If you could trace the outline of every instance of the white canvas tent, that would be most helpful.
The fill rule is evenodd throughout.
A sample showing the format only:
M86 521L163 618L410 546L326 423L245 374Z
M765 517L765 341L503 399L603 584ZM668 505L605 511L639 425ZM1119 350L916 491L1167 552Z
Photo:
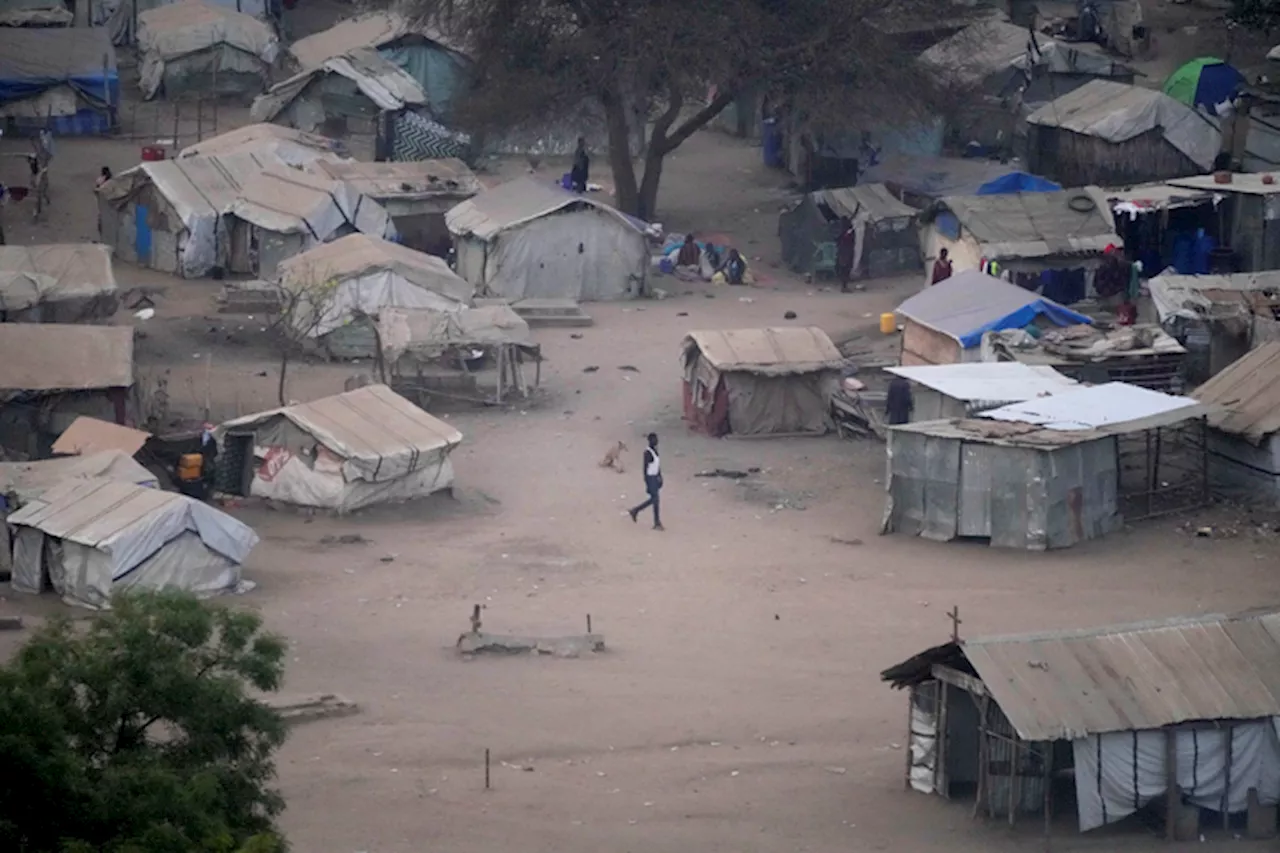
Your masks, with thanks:
M523 177L485 191L449 210L445 220L455 243L458 273L483 293L516 301L528 298L553 298L586 301L622 299L642 294L650 258L643 224L588 196L570 193L552 184Z
M129 589L181 589L205 596L234 589L240 581L240 566L259 539L252 529L215 508L178 494L124 482L96 478L65 480L36 497L7 519L15 531L12 584L15 590L35 594L52 587L67 603L93 608L107 608L113 592Z
M162 88L167 97L193 91L207 91L218 95L255 93L260 90L278 53L278 40L270 27L259 19L232 9L195 0L183 1L146 10L139 15L138 45L141 56L139 86L145 98L152 99Z
M309 338L322 338L346 326L359 314L373 316L387 308L420 309L444 312L461 311L474 295L471 286L456 275L443 260L366 234L352 234L290 258L280 265L281 288L292 295L294 333Z
M236 465L240 471L227 471L230 491L291 504L347 512L380 503L418 498L452 487L453 473L450 454L464 437L457 429L439 420L380 384L310 402L258 413L224 423L215 430L223 465Z
M0 245L0 306L6 322L80 323L111 319L118 308L118 294L109 247L91 243L36 245Z

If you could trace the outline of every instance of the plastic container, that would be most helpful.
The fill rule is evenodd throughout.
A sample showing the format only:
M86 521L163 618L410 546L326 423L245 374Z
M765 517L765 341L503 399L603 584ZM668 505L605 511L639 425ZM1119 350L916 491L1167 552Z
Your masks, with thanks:
M183 454L179 459L177 469L178 480L186 482L201 479L203 464L203 455L196 453L194 454Z
M144 161L158 161L167 159L165 149L161 146L143 146L141 150L141 159Z
M887 335L895 333L897 330L896 316L892 313L881 313L879 325L881 333Z

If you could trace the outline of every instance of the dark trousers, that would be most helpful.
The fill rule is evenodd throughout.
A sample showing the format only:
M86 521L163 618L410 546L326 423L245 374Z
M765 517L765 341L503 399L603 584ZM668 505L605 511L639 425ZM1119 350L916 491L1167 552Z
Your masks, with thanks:
M654 525L658 527L661 523L660 518L660 493L661 487L656 480L646 478L646 491L649 499L632 509L632 514L637 515L647 508L652 507Z

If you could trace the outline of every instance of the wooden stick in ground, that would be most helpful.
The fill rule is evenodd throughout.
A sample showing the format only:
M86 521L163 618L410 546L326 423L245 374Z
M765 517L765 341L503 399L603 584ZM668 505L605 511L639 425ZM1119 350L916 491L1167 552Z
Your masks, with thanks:
M484 762L485 784L485 789L489 790L491 786L490 759L490 751L487 747L485 750Z

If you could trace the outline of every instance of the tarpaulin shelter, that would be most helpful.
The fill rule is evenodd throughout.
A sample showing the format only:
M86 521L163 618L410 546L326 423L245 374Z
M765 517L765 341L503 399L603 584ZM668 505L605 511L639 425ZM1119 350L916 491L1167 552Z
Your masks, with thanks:
M1024 173L993 160L888 155L859 175L862 183L883 183L897 196L912 206L925 207L931 202L947 196L962 195L990 194L1011 183L1019 186L1022 192L1035 191L1035 187L1022 185L1029 184L1034 176L1021 177Z
M712 436L823 434L833 427L829 401L839 382L844 359L825 332L815 327L786 327L690 332L682 344L684 418L694 429Z
M71 25L74 16L63 0L0 0L0 26L15 27L38 26L42 27Z
M348 512L375 504L419 498L451 488L454 476L450 455L463 439L462 433L381 385L373 385L331 397L250 415L221 424L214 432L219 445L220 485L224 491L292 504Z
M39 27L35 28L0 26L0 120L9 119L22 129L47 128L57 135L96 135L108 133L115 127L117 110L120 100L120 85L114 46L102 28Z
M980 269L985 261L994 263L1016 283L1067 305L1084 299L1089 293L1094 273L1108 247L1122 245L1105 195L1095 186L1060 191L945 197L920 214L922 252L927 267L946 249L955 270Z
M171 4L175 0L100 0L91 6L92 26L108 32L113 43L118 46L134 44L138 37L141 16L152 10ZM234 12L249 15L274 28L279 22L273 10L279 10L278 0L204 0L204 2L219 6Z
M1219 59L1212 57L1199 57L1188 62L1177 69L1168 78L1163 89L1164 93L1184 104L1194 107L1204 107L1213 113L1219 105L1233 100L1246 82L1244 75L1234 67Z
M854 187L820 190L807 194L780 213L778 226L784 262L795 272L814 273L824 260L834 260L834 242L839 233L843 216L853 221L856 236L853 271L860 276L877 277L920 269L919 242L915 221L917 211L897 199L882 184L862 184Z
M178 159L248 152L292 166L305 166L323 159L346 159L349 152L340 140L268 123L255 123L243 126L200 141L181 150L177 155Z
M69 604L98 609L109 607L111 596L117 591L145 589L178 589L205 596L234 590L240 582L241 565L259 540L255 532L243 523L209 505L178 494L111 479L67 480L33 499L7 519L15 531L12 584L16 592L37 593L52 589Z
M38 245L0 245L0 322L82 323L108 321L118 310L118 291L113 271L111 253L107 246L89 243Z
M445 221L455 241L457 271L481 293L514 301L530 298L565 298L580 301L607 301L642 295L650 262L645 226L614 208L587 195L571 193L551 183L530 178L520 178L484 191L450 210Z
M1221 134L1216 126L1188 106L1159 91L1103 80L1096 80L1041 107L1028 117L1027 161L1032 171L1069 186L1094 184L1118 186L1172 178L1209 171L1221 147Z
M290 46L289 52L299 70L319 68L327 61L361 48L372 49L415 79L425 92L433 114L446 116L457 95L466 86L471 62L456 44L433 28L413 21L409 15L390 10L371 12L344 19L328 29L298 40Z
M376 355L377 349L369 323L352 321L377 315L389 308L419 309L453 313L465 308L475 293L471 285L454 273L442 259L365 234L352 234L291 257L280 266L281 288L290 295L293 335L318 343L335 356L352 358Z
M360 233L383 239L393 239L397 232L387 212L376 202L351 189L348 185L325 176L285 166L270 166L243 186L227 210L231 241L229 267L232 272L247 273L263 278L275 278L281 262L326 242L353 233Z
M1280 614L1269 608L1235 615L1207 614L1092 629L955 640L926 650L880 674L884 681L909 691L910 740L905 745L908 789L922 793L971 798L978 813L1012 821L1035 814L1047 834L1064 803L1074 803L1079 831L1088 832L1142 813L1145 836L1162 823L1166 840L1195 842L1204 836L1203 817L1272 837L1280 794L1280 698L1268 679L1280 663ZM1103 844L1117 846L1113 835Z
M221 96L250 96L260 92L276 57L279 45L275 34L267 24L253 16L201 0L183 0L148 10L139 16L138 46L141 57L139 87L147 99L153 98L162 91L168 97L190 92L200 92Z
M1011 172L1007 174L989 181L976 188L975 195L997 195L1036 192L1054 192L1062 189L1058 184L1038 176L1022 172Z
M895 311L903 318L902 362L903 366L956 363L981 360L980 346L983 334L988 331L1022 328L1036 322L1062 326L1091 323L1092 319L1040 295L975 270L965 270L927 288L903 302Z

